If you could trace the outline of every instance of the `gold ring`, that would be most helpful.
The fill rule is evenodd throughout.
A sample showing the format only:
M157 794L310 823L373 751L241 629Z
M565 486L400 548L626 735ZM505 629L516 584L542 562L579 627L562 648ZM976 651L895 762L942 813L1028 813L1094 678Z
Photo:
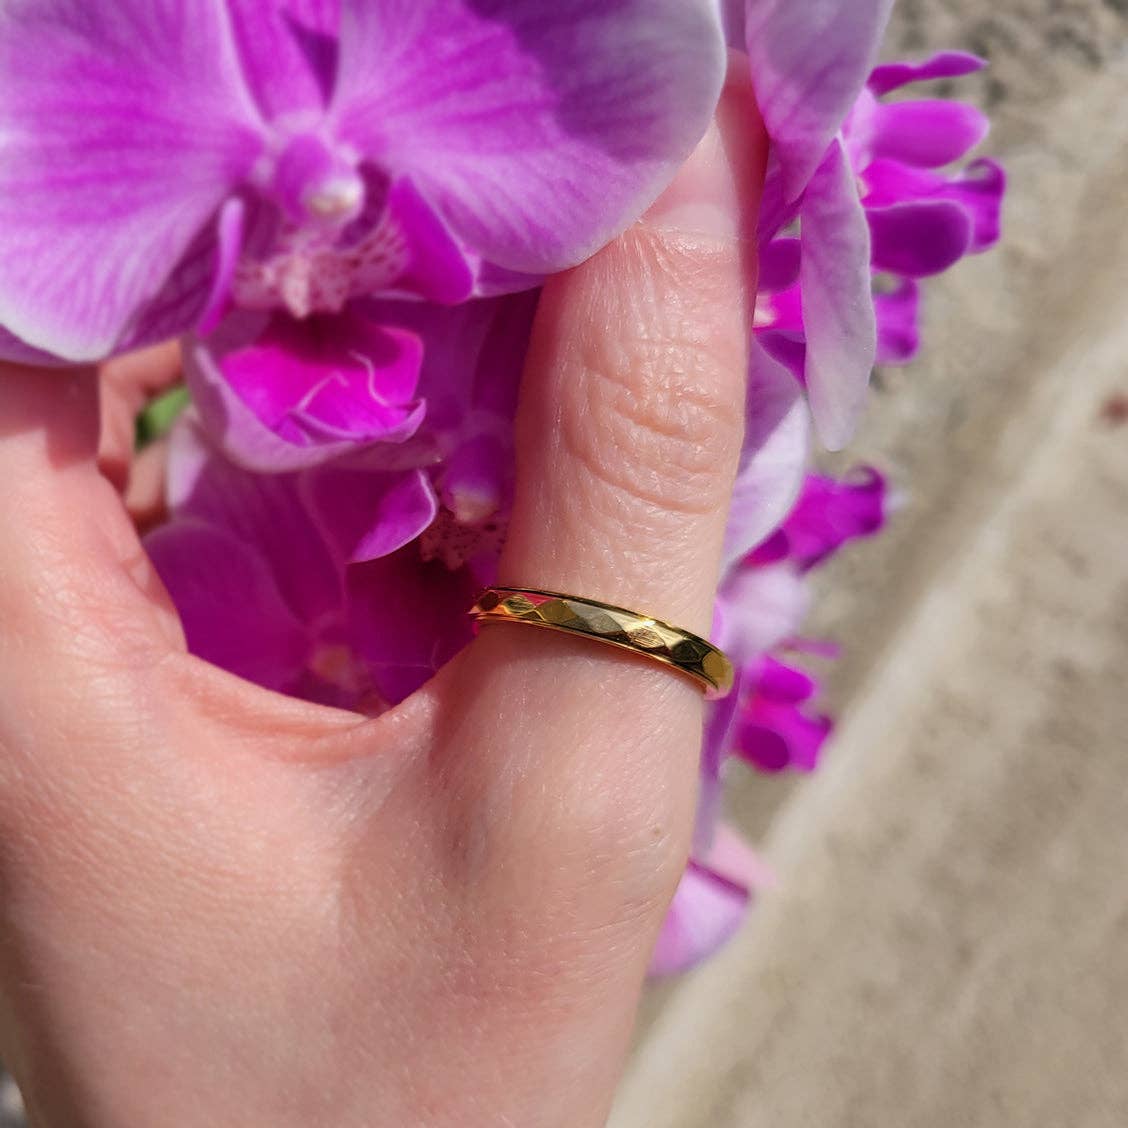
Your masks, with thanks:
M544 590L492 587L483 592L471 612L479 622L512 622L581 636L644 655L689 676L705 687L708 698L724 697L733 685L733 666L724 653L703 638L654 617L599 601Z

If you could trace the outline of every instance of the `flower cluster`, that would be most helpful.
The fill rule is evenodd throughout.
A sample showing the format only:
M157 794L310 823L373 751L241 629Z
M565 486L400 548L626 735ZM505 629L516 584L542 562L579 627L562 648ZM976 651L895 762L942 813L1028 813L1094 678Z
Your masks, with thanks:
M512 432L517 386L540 287L546 277L581 262L630 225L657 197L709 126L734 48L745 55L772 149L758 229L762 260L748 388L746 437L728 530L715 636L739 663L738 690L713 710L706 733L698 846L662 936L656 970L688 966L732 932L754 881L746 849L715 823L723 764L732 754L763 770L813 769L831 723L811 710L817 683L792 663L807 597L803 576L851 538L876 533L887 516L886 483L874 470L842 483L807 475L810 420L825 446L842 447L856 422L874 361L905 362L919 347L919 280L997 241L1004 175L991 161L946 171L984 137L987 122L974 108L941 101L881 101L910 82L966 74L982 64L965 54L873 68L889 0L435 0L10 0L0 6L0 358L50 366L85 362L180 337L192 407L171 438L168 520L146 544L179 610L192 651L261 685L316 701L376 714L409 696L470 639L465 610L495 571L513 488Z
M702 763L702 783L695 852L669 911L651 966L655 975L681 971L711 953L736 931L756 890L771 881L767 870L733 830L719 820L725 764L734 757L762 772L813 771L833 727L830 718L813 710L820 688L816 678L796 664L806 656L835 657L837 648L798 635L811 603L806 577L853 540L877 535L885 526L891 507L887 481L878 471L866 467L842 481L814 474L807 475L793 508L781 525L730 570L719 592L714 632L734 660L736 675L733 693L714 707L707 723Z

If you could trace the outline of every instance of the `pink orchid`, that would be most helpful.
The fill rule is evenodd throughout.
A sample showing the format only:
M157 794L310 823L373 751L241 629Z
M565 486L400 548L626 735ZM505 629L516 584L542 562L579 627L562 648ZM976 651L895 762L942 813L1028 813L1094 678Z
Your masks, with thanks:
M175 434L170 495L173 519L146 537L146 548L176 604L191 652L263 686L322 703L378 714L410 694L471 638L465 610L487 576L468 565L455 569L422 560L419 537L434 521L439 506L427 474L419 470L381 473L339 465L318 467L292 474L259 475L237 468L212 447L195 422L186 419Z
M953 175L940 170L967 155L986 135L989 123L978 109L961 103L930 99L882 104L880 96L913 82L966 75L985 65L973 56L948 51L919 64L899 63L876 67L851 107L832 149L834 164L851 182L828 208L818 176L811 180L794 215L800 221L798 238L786 230L765 242L756 321L759 344L805 383L820 433L829 446L838 447L848 438L860 411L873 362L904 363L919 351L919 279L945 271L965 255L988 250L998 242L1005 175L999 164L983 158ZM864 245L868 268L856 270ZM824 348L823 332L831 334L831 348ZM856 333L865 324L864 342Z
M704 131L724 77L723 44L712 4L705 0L564 0L549 7L534 0L440 0L421 6L394 0L143 0L12 0L0 8L0 318L8 356L36 350L80 362L213 323L227 305L305 315L339 312L350 298L395 293L452 303L470 296L482 263L502 273L537 275L563 269L587 257L648 206Z
M764 867L721 821L720 802L725 763L733 756L762 771L813 770L834 726L829 718L810 709L819 692L818 680L784 660L785 652L825 648L802 642L797 636L811 601L806 575L854 540L879 534L891 509L886 481L876 470L866 468L842 481L809 474L791 511L779 527L731 567L719 591L713 636L734 660L736 681L732 694L711 706L705 725L697 825L692 859L669 914L652 968L654 975L681 970L708 957L732 936L746 913ZM718 858L744 858L744 866L717 865Z

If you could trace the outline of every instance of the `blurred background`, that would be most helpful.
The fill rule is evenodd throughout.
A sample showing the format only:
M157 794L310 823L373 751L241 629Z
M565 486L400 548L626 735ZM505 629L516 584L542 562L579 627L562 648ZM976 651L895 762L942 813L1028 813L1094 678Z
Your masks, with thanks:
M818 577L822 592L808 635L841 641L846 658L831 671L831 705L842 721L824 769L815 777L773 780L736 770L729 795L733 820L761 849L777 876L740 935L711 964L650 991L612 1125L616 1128L1122 1128L1128 1127L1128 0L899 0L885 54L889 59L960 47L989 57L991 68L953 88L989 111L996 127L984 150L1005 161L1011 181L1003 247L927 284L924 358L907 369L879 373L866 428L838 468L868 461L889 472L906 499L889 533L853 547ZM0 1128L23 1124L11 1086L0 1091Z
M866 427L840 468L865 460L889 471L906 498L888 534L851 547L819 577L823 591L807 636L835 638L846 652L830 680L841 727L819 775L767 780L733 765L729 810L778 875L742 932L711 964L651 992L612 1128L1125 1128L1128 1124L1128 0L899 0L885 54L894 59L956 46L989 57L990 70L954 85L952 92L989 110L996 127L983 150L1006 164L1012 183L1002 247L927 284L924 358L908 368L880 373Z

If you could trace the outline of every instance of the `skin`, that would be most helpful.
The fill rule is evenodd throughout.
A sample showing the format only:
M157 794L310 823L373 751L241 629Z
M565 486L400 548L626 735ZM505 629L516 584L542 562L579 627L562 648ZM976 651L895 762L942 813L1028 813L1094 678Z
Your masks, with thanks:
M90 371L42 373L10 366L0 371L0 862L0 1054L19 1080L36 1126L152 1126L597 1125L605 1121L625 1054L650 952L685 861L693 817L703 697L691 682L639 657L519 627L492 627L412 699L376 721L280 698L189 657L175 612L139 543L137 528L159 510L159 464L153 454L129 465L133 411L178 371L175 350L161 349ZM658 206L614 245L547 287L535 332L518 415L519 485L501 576L511 583L570 591L649 610L699 633L708 633L726 506L741 441L748 318L756 278L751 234L766 148L746 85L729 85L714 129Z

